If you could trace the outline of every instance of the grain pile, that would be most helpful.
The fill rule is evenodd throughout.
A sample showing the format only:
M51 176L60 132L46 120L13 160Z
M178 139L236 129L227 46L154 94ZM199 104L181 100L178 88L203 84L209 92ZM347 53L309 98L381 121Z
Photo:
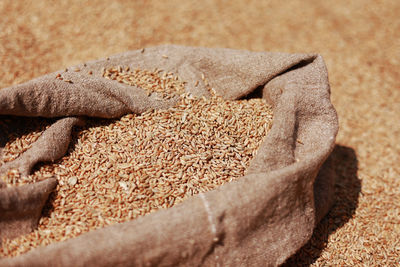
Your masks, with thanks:
M400 28L400 0L369 1L367 5L364 0L312 1L230 1L228 6L224 1L207 0L198 5L198 1L171 0L167 1L109 1L95 0L84 3L76 0L60 1L55 5L51 0L35 1L25 1L1 0L0 5L0 55L1 63L0 88L23 82L67 66L117 53L160 44L171 43L194 46L225 47L258 51L302 52L319 53L324 57L328 67L333 103L338 112L340 127L337 139L338 147L333 151L335 171L340 175L336 187L336 203L333 209L316 229L311 241L292 258L289 266L399 266L400 244L400 146L400 126L398 119L400 112L400 57L399 50Z
M161 94L162 98L169 99L177 95L182 95L185 91L183 86L184 82L180 81L178 76L175 76L171 73L163 72L161 76L159 74L163 70L158 70L150 71L137 69L131 72L129 67L123 67L119 66L115 68L104 69L103 73L103 77L108 79L113 80L130 85L135 85L147 90L149 96L154 92Z
M17 185L40 180L46 177L56 176L59 183L46 212L47 216L41 218L38 229L32 233L12 240L5 239L0 250L0 256L14 256L26 252L35 247L77 236L90 230L133 219L161 208L168 208L195 194L208 191L242 176L271 126L272 118L272 109L261 99L227 101L214 94L209 98L196 98L188 94L184 94L184 83L170 72L162 74L158 71L135 70L131 72L126 68L118 67L105 70L103 77L132 85L140 85L150 93L161 92L162 97L168 98L174 95L181 94L178 104L167 110L148 111L140 115L129 114L116 121L90 119L85 128L75 130L74 135L75 144L71 146L67 155L57 162L40 166L33 175L22 179L17 172L12 170L3 178L10 184ZM29 147L46 127L45 122L38 130L24 135L5 146L3 160L8 161L13 159Z

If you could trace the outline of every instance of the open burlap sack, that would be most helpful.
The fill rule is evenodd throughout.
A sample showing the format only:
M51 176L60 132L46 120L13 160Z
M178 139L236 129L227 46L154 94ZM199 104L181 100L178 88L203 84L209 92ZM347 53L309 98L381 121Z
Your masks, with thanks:
M336 113L330 101L330 91L326 67L321 56L313 54L294 54L253 52L224 49L197 48L167 45L129 52L77 66L81 71L60 71L43 76L23 84L0 90L0 115L63 117L45 131L34 145L19 158L0 167L0 173L16 167L24 174L28 174L35 163L57 159L64 154L70 141L70 129L83 120L82 115L109 118L118 117L129 112L140 113L152 108L164 108L174 105L178 99L160 100L155 93L148 96L145 90L102 78L102 69L119 65L133 68L150 69L158 68L175 73L187 82L185 89L195 95L210 95L201 78L203 73L217 93L228 99L239 99L256 91L274 107L274 124L251 164L247 175L236 181L222 186L216 190L195 196L168 210L162 210L135 220L93 231L63 242L36 249L18 257L0 260L0 266L188 266L272 266L280 264L310 239L315 225L328 211L333 199L333 176L330 170L328 157L333 148L338 127ZM30 231L37 221L44 201L55 184L54 180L17 188L0 188L0 216L1 236L10 237ZM59 73L71 82L62 81L55 78ZM36 199L34 212L31 199Z

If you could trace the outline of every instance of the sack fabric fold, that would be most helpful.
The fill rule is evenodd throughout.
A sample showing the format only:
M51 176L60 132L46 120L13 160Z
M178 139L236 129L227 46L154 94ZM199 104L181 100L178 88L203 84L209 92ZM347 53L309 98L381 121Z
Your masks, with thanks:
M85 117L117 118L127 113L139 114L147 110L172 107L178 99L163 100L156 93L149 95L144 89L102 78L103 69L119 66L152 70L156 68L176 74L185 82L185 90L196 96L211 96L201 76L206 77L211 87L225 99L240 99L256 92L273 106L274 113L273 126L258 151L245 176L212 191L194 196L167 210L161 210L134 220L92 231L72 239L36 249L17 257L0 259L0 266L240 266L275 266L282 263L308 241L316 224L328 211L333 202L334 177L328 157L333 149L338 128L336 112L330 101L330 90L327 71L322 57L316 54L292 54L204 48L165 45L119 54L106 59L89 62L40 77L25 83L0 90L0 115L59 118L54 124L45 131L32 147L15 160L0 166L0 174L16 167L24 175L28 175L36 163L56 160L65 154L70 143L72 126L84 123ZM0 180L0 237L12 237L32 231L37 225L41 210L49 194L55 188L56 182L54 178L31 185L7 188ZM27 209L26 199L35 199ZM59 73L65 80L56 79ZM79 72L72 69L79 68Z

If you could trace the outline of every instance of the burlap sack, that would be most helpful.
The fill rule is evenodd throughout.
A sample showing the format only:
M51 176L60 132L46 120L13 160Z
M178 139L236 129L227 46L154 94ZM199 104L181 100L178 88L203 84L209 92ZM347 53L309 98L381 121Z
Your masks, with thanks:
M147 96L145 90L102 78L102 68L121 65L133 68L150 69L158 68L175 73L187 82L185 89L195 95L209 95L201 77L203 73L213 88L226 99L239 99L257 90L274 108L274 120L272 128L251 164L247 175L236 181L222 186L216 190L195 196L170 209L156 212L138 219L87 233L73 239L36 249L18 257L0 260L0 266L196 266L274 266L282 263L308 241L316 224L329 209L333 198L333 177L327 159L333 148L338 127L337 115L330 101L330 91L326 67L321 56L313 54L294 54L253 52L224 49L197 48L167 45L128 52L105 59L79 65L80 72L60 71L43 76L23 84L0 90L0 115L63 117L50 127L32 147L15 161L0 166L0 173L12 168L19 168L22 173L27 174L35 163L57 159L64 154L70 141L70 129L82 120L81 115L110 118L117 117L129 112L140 113L152 108L164 108L174 105L176 98L168 101L158 99L156 95ZM0 216L1 236L10 237L27 232L36 226L40 212L49 193L55 186L55 179L16 188L0 188ZM61 81L55 78L60 73L72 82Z

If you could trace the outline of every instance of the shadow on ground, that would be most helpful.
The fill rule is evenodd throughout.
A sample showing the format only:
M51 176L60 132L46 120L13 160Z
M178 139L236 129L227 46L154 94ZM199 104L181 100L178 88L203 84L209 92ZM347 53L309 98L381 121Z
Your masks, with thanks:
M330 158L335 176L335 201L330 211L319 223L314 230L312 237L309 242L305 245L294 255L285 262L281 267L300 266L308 266L315 262L320 256L328 241L328 237L338 229L348 222L350 218L352 218L358 205L358 198L361 191L361 181L357 176L358 166L358 162L355 151L351 148L343 146L336 145L330 157Z

